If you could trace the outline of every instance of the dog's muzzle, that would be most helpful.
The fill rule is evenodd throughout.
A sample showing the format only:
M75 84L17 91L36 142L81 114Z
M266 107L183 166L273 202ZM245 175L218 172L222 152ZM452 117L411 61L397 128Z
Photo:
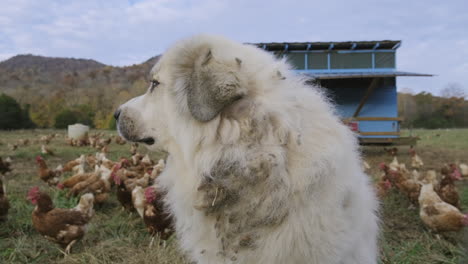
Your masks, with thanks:
M122 122L121 118L121 110L119 107L114 113L114 117L116 121L116 124L119 134L128 141L143 143L148 145L152 145L155 143L155 139L152 137L142 137L138 135L137 131L135 131L135 128L134 121L126 116L125 115Z

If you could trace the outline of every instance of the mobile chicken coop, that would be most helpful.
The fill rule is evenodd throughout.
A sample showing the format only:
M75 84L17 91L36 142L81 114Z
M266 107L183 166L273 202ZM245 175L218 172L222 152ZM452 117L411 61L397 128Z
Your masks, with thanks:
M401 45L401 41L382 40L382 41L332 42L256 43L252 44L271 52L280 57L286 57L298 73L309 76L311 80L329 91L328 93L337 105L338 111L344 123L357 133L361 144L400 145L415 145L417 137L400 137L400 124L403 119L398 116L396 76L431 76L433 75L398 71L396 67L396 50Z

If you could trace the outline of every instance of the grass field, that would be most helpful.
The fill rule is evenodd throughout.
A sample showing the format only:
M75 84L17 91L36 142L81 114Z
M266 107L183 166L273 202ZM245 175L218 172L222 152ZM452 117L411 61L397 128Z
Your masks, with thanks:
M169 240L166 247L156 245L149 249L150 238L140 217L135 213L131 214L122 210L114 195L104 204L96 209L96 214L90 223L88 232L83 239L73 247L73 253L67 256L62 255L59 247L40 236L32 227L30 217L33 207L26 199L26 193L31 186L38 186L51 194L57 206L74 206L77 199L67 200L61 191L50 187L38 179L36 165L34 159L40 152L40 142L26 147L19 147L15 152L8 149L7 144L17 142L20 138L39 139L40 135L59 133L61 137L52 141L49 146L57 155L44 157L51 168L82 155L96 152L89 147L71 147L65 144L65 131L47 130L26 131L0 132L0 157L10 156L13 160L14 173L6 178L7 191L11 206L8 220L0 225L0 263L175 263L187 263L177 249L177 242L174 237ZM430 232L422 225L418 215L418 209L411 206L407 198L396 192L392 192L382 202L381 211L382 225L382 234L380 239L381 263L468 263L468 231L438 235ZM445 162L468 162L468 130L415 130L411 132L421 138L417 151L429 168L438 169ZM379 175L377 164L383 161L390 162L392 158L383 152L381 147L366 147L362 149L365 158L371 165L370 176ZM129 156L129 144L121 146L111 143L108 158L116 159L122 156ZM464 211L468 211L468 182L458 183ZM400 147L399 160L408 164L410 159L406 147ZM156 160L162 157L160 153L150 153L151 157ZM146 153L145 148L139 148L140 153ZM116 134L108 130L107 134Z

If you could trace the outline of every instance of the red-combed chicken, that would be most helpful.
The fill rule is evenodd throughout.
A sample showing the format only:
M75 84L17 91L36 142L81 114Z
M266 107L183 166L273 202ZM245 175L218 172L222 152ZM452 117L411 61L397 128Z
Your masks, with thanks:
M414 180L408 175L404 175L399 168L396 170L390 169L390 167L382 163L380 166L385 173L386 179L389 179L391 183L395 186L403 193L407 195L411 202L418 204L418 198L420 193L421 185L420 183Z
M459 208L460 202L459 194L455 186L455 181L462 179L460 172L455 164L451 164L441 169L441 173L443 177L438 188L435 189L437 193L443 201L448 203Z
M1 178L0 181L0 222L5 221L7 217L9 208L10 208L9 202L6 193L6 188Z
M59 178L62 172L62 166L60 165L54 170L50 170L47 165L45 161L41 156L37 156L36 159L37 165L38 163L39 168L38 172L40 179L52 186L52 185L56 185L59 181Z
M38 187L32 187L28 194L28 199L36 206L32 214L32 222L35 229L42 235L65 248L65 253L69 254L74 243L83 237L86 231L86 227L90 220L93 214L93 210L94 196L91 194L86 194L81 197L79 203L75 208L69 209L55 208L49 195L40 191Z
M123 208L127 210L131 210L133 209L132 196L132 192L128 190L127 189L124 183L124 177L123 172L119 171L122 167L122 162L121 162L114 166L114 167L112 171L111 176L117 188L116 195L118 200L123 207Z
M161 239L165 240L169 238L174 232L173 227L173 218L166 209L164 205L163 201L165 194L154 186L152 186L145 189L145 193L146 203L143 216L144 222L149 232L153 236L150 246L153 243L155 235L159 234Z
M420 212L420 217L424 224L436 232L459 231L464 227L468 225L468 214L463 214L455 207L443 201L436 193L432 184L431 183L427 183L422 186L419 198Z
M376 181L375 187L377 196L381 199L385 197L392 186L391 182L388 179L384 180L383 179L377 182Z

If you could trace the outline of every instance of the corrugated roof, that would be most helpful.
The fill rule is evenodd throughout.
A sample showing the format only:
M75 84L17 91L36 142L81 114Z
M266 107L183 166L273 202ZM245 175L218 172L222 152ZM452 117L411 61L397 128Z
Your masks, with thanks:
M354 50L371 49L397 49L401 44L401 40L383 40L379 41L352 41L330 42L281 42L259 43L246 43L249 44L254 45L260 48L263 48L269 51L278 51L287 49L288 50L327 50L331 48L333 50L349 50L356 49Z
M386 72L334 72L326 73L328 72L316 73L302 73L313 78L318 79L334 79L355 78L363 78L384 77L407 76L430 77L434 75L430 74L427 74L407 72L395 71L390 71Z

